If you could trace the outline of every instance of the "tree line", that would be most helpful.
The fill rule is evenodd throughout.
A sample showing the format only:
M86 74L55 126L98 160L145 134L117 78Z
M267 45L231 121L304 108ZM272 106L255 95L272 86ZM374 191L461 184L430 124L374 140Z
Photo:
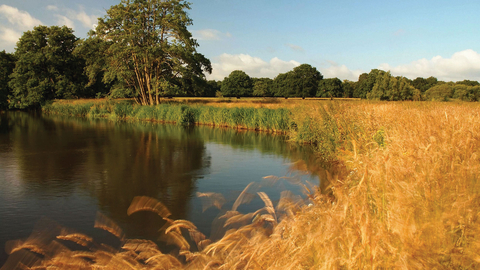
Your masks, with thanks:
M186 27L193 24L186 11L190 8L188 2L177 0L141 0L133 1L121 0L120 4L111 7L104 18L100 18L97 26L85 40L76 37L73 30L65 26L38 26L24 33L18 42L14 53L0 52L0 109L16 108L21 109L39 106L52 99L95 98L103 97L118 98L134 98L139 104L150 105L159 104L161 97L180 96L209 97L219 96L228 97L287 97L357 98L377 100L441 100L458 99L468 101L480 101L480 83L476 81L444 82L434 77L410 79L400 76L392 76L390 72L376 69L360 75L357 82L335 78L326 78L314 67L308 64L302 64L285 73L278 74L275 78L253 78L240 70L235 70L221 81L207 80L205 74L212 72L211 62L196 50L198 44Z
M323 78L322 74L313 67L307 64L303 64L288 72L280 74L273 79L267 78L250 78L245 72L238 70L234 71L222 81L208 81L209 86L215 90L208 91L227 97L246 97L250 96L257 97L298 97L343 98L359 98L363 99L396 101L409 100L436 100L445 101L451 99L457 99L467 101L480 101L480 83L476 81L466 80L455 82L440 81L434 77L425 78L419 77L413 80L400 76L392 76L390 72L377 69L373 69L368 73L361 74L356 82L334 78Z

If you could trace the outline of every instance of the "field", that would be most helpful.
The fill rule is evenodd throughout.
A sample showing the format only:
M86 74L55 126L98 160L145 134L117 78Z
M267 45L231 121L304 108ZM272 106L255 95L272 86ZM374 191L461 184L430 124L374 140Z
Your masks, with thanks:
M281 130L288 134L292 142L311 143L318 151L318 159L328 160L331 166L315 168L323 171L330 184L327 188L304 186L308 201L299 200L285 193L275 206L263 193L257 193L265 203L265 208L250 214L236 212L235 205L241 204L252 186L248 186L225 217L227 224L243 224L228 231L222 239L212 242L195 229L195 225L185 221L168 220L168 210L152 198L138 198L130 207L129 212L150 210L164 217L168 224L161 233L179 248L172 254L162 254L152 242L141 240L126 240L123 250L92 249L88 251L55 251L37 264L81 269L95 267L111 269L153 268L158 269L398 269L478 269L480 265L480 178L480 107L479 103L431 102L380 102L329 100L274 99L232 100L220 102L216 99L176 100L172 102L200 111L207 107L224 108L251 108L289 111L288 124ZM120 230L101 217L97 225L113 232ZM27 240L10 247L10 251L23 248L33 250ZM215 194L199 194L213 205L218 201ZM86 237L63 235L65 239L89 241ZM300 160L294 166L304 168ZM275 175L265 178L275 180ZM236 122L235 128L242 126Z

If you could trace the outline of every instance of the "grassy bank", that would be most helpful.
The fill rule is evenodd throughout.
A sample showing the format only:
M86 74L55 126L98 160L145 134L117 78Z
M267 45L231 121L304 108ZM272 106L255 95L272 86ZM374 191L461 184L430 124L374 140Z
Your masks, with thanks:
M348 102L341 106L337 101L325 101L320 104L318 100L302 101L301 99L288 101L280 99L258 99L247 101L237 101L231 102L227 98L225 102L209 102L205 106L203 102L171 102L153 106L141 106L128 101L98 101L94 102L88 101L74 103L64 102L56 102L42 107L43 113L92 118L106 118L114 120L166 122L181 125L204 125L280 133L288 135L289 140L295 142L314 145L325 160L333 159L337 148L346 140L356 140L358 125L352 121L337 117L344 112L344 105L352 105ZM243 106L247 102L250 106Z
M95 103L91 102L75 104L63 103L54 103L47 105L42 108L43 112L50 114L66 115L93 118L100 117L119 120L128 120L151 121L174 123L182 125L197 124L226 127L257 130L277 132L285 132L289 130L290 112L284 109L250 108L237 107L231 108L225 108L209 106L176 104L166 103L154 106L140 106L128 101L106 101Z
M309 201L301 201L285 193L279 202L272 202L264 194L255 192L250 184L223 218L225 224L244 224L236 227L225 226L228 231L220 240L211 242L189 222L168 220L163 204L152 199L140 198L133 202L129 213L144 210L150 210L165 217L167 224L159 235L179 247L174 255L161 253L152 242L140 240L126 240L123 249L107 252L102 249L78 252L75 257L58 252L56 257L44 260L41 264L62 267L97 267L112 268L201 269L480 269L480 106L475 103L357 102L289 104L289 134L293 140L315 143L319 151L332 151L335 158L331 168L324 173L330 184L327 191L305 186ZM249 191L259 195L265 203L265 208L250 214L238 213L236 207L244 201ZM212 206L218 201L218 194L198 194L211 199ZM107 221L102 226L113 228ZM301 161L294 166L301 167Z

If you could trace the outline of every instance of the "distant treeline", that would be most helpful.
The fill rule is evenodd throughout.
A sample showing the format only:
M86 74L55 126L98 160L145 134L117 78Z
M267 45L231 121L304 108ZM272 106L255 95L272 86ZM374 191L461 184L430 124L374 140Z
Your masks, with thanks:
M109 70L104 54L100 53L106 44L99 38L79 39L73 34L73 30L65 26L61 27L55 26L50 27L39 26L25 33L17 44L15 53L0 52L0 109L17 108L21 109L38 106L53 99L96 98L106 97L115 98L131 98L139 94L134 89ZM277 75L274 79L266 78L252 78L242 71L236 70L222 81L207 80L201 76L187 75L194 73L185 71L183 76L176 77L161 85L160 96L225 97L320 97L333 98L337 97L379 100L442 100L457 99L467 101L478 101L480 97L480 83L476 81L443 82L434 77L424 78L419 77L413 80L399 76L393 76L388 72L376 69L360 75L357 82L335 78L325 79L317 69L308 64L303 64L288 72Z

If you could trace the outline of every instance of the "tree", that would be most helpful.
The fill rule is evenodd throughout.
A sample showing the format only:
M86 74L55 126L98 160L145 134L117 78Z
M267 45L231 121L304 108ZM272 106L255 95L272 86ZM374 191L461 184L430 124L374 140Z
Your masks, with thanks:
M252 80L244 71L236 70L231 72L229 76L224 78L221 87L221 91L224 97L239 97L252 96L253 92L253 85Z
M343 91L342 82L340 79L336 78L331 78L327 79L324 79L319 82L318 91L316 95L318 97L328 98L337 97L342 97L343 95Z
M475 85L475 83L461 83L457 82L454 86L454 91L453 98L459 99L465 101L479 101L480 99L480 85Z
M92 36L96 36L109 43L105 53L108 68L104 78L113 79L117 78L129 87L135 89L137 102L141 104L158 104L160 96L165 95L172 89L179 85L179 78L185 76L189 77L194 76L204 77L203 72L211 72L211 62L202 55L196 52L197 42L193 38L187 27L192 25L192 21L188 16L186 10L190 9L189 3L181 0L122 0L120 4L111 7L104 18L100 19L96 31Z
M127 89L119 80L104 80L105 71L108 67L106 60L105 53L108 46L107 42L97 37L91 37L84 40L82 39L77 41L77 45L73 53L75 56L83 59L85 63L84 74L88 79L85 89L85 96L91 97L104 96L108 94L118 97L131 97L132 93L122 95L122 94L115 93L121 89Z
M434 77L432 76L426 79L421 77L418 77L412 81L412 86L417 89L421 91L421 93L424 93L431 88L439 83L437 79L437 78Z
M256 79L253 85L253 96L263 97L272 96L273 94L272 92L273 80L269 78L258 78L260 79Z
M293 69L293 85L295 89L295 96L304 98L313 96L317 93L319 81L323 80L323 75L314 67L308 64L303 64L298 66Z
M449 83L444 83L442 84L438 84L432 87L425 92L425 96L427 100L447 101L448 100L453 97L454 92L454 88L453 84Z
M11 89L8 85L9 77L13 72L15 65L15 58L13 54L7 53L4 51L0 52L0 109L4 109L8 108L8 97L11 93Z
M350 98L354 97L354 94L356 83L352 81L346 80L344 80L342 84L343 88L343 97L346 98Z
M480 83L478 81L466 80L462 80L464 81L459 81L455 83L457 84L461 84L469 86L480 86Z
M389 88L391 76L390 72L378 72L377 78L375 79L375 83L371 91L367 94L367 98L369 99L382 100L387 100L388 98L387 92Z
M55 26L48 27L44 26L36 26L34 30L25 32L18 42L15 54L17 61L10 80L9 85L12 90L10 97L10 107L21 108L25 108L39 105L47 100L58 98L70 98L82 96L86 79L83 75L83 70L84 62L79 58L74 56L72 52L75 49L78 38L73 34L73 30L65 26L61 27Z
M355 88L354 95L354 97L359 98L367 98L367 95L372 91L377 79L377 78L381 78L379 74L383 75L384 71L376 69L372 69L369 74L365 73L361 74Z
M273 82L273 92L274 96L287 98L295 95L295 75L293 71L288 71L290 72L278 74L275 78Z

